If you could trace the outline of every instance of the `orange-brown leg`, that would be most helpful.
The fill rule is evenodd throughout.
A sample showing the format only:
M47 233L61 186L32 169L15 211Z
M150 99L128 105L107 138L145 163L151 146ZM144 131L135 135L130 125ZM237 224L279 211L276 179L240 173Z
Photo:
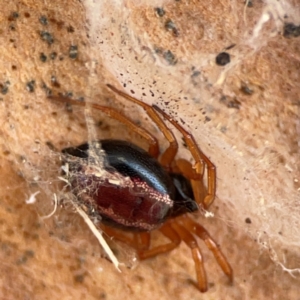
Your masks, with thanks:
M49 98L53 100L84 107L89 104L91 107L101 111L110 117L122 123L130 129L146 139L149 144L149 148L148 151L150 155L156 158L158 157L159 153L159 147L157 139L150 133L146 130L134 123L121 113L110 107L102 106L95 103L86 102L82 102L71 99L64 97L57 96L53 97Z
M162 234L166 236L170 241L169 243L154 247L154 248L146 250L142 250L138 252L140 259L146 259L152 257L153 257L162 253L165 253L170 251L177 247L180 243L181 242L180 237L177 233L172 227L170 222L166 222L166 223L162 225L159 229L162 233Z
M146 250L150 248L150 242L151 236L150 232L143 232L135 234L135 236L137 239L136 249L140 251Z
M153 108L153 107L119 90L113 86L109 84L107 84L108 87L116 93L126 99L132 102L137 104L143 108L151 119L153 120L169 142L169 146L160 157L160 162L163 166L168 167L170 166L176 155L178 148L178 144L172 132L165 124L159 115Z
M206 245L213 254L215 258L225 274L226 274L232 283L233 280L233 271L230 265L225 256L222 252L219 245L217 244L209 234L207 230L202 226L187 216L189 215L185 215L180 218L185 228L194 233L198 236L204 241Z
M139 258L142 260L155 256L162 253L168 252L172 250L177 247L180 243L180 238L176 231L173 229L169 223L166 223L158 229L172 242L149 249L150 245L150 232L134 233L133 239L121 231L102 224L101 223L100 228L111 238L116 239L130 246L138 251Z
M203 201L204 207L206 209L211 205L214 200L215 196L216 188L216 170L215 166L209 159L200 149L197 144L193 136L168 115L161 109L155 105L152 106L160 113L182 134L187 145L195 161L195 169L198 174L202 174L203 166L203 160L207 167L207 193Z
M175 221L172 225L181 238L191 250L195 266L197 278L197 286L201 292L206 292L207 290L207 280L206 273L204 267L204 263L202 255L199 247L196 240L193 236L186 228Z
M206 193L206 189L203 183L203 171L204 169L202 165L202 167L201 174L197 173L195 169L193 167L191 163L186 160L182 159L179 159L175 162L177 170L192 182L191 183L195 199L195 200L198 204L202 204L203 207L205 207L203 200L205 199Z
M122 242L135 249L136 249L136 240L133 238L125 234L121 231L102 224L101 223L100 227L106 235L108 235L111 239L115 239Z
M198 172L197 172L190 162L185 159L180 158L175 161L175 164L179 172L181 173L187 178L191 180L202 180L203 178L204 168L203 164L199 174Z

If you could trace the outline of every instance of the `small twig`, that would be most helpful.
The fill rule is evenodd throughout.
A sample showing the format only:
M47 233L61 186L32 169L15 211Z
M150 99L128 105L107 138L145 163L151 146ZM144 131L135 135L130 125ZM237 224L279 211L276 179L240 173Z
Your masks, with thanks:
M84 220L92 232L98 240L101 245L112 262L118 271L121 272L121 271L119 268L120 263L114 254L105 240L102 235L93 223L88 216L82 209L72 202L77 211Z
M50 218L53 214L54 215L57 209L58 203L57 197L55 193L54 194L54 207L53 211L49 214L45 216L39 217L43 220Z

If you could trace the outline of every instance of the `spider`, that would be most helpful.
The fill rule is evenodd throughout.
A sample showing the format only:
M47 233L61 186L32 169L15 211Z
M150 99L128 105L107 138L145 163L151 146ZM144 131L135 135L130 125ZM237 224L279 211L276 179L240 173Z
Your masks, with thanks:
M183 241L191 250L195 266L197 278L196 287L202 292L206 292L208 287L203 258L195 237L200 237L213 254L219 265L232 283L233 277L233 272L231 267L219 246L209 234L206 229L190 217L190 213L208 209L214 200L216 189L216 168L210 160L199 148L193 136L156 105L151 106L141 101L136 99L108 84L110 89L124 98L142 107L161 131L169 143L167 149L160 155L158 140L148 131L133 122L114 108L102 106L95 103L88 103L93 108L99 110L122 123L130 129L146 139L149 145L148 152L130 142L119 140L100 140L101 149L105 151L104 162L104 168L107 174L121 179L116 181L98 174L91 169L90 149L98 142L86 143L76 147L65 148L61 151L66 155L70 172L76 174L69 179L73 192L83 206L88 208L90 215L98 220L101 228L108 236L113 237L133 247L141 260L171 251ZM174 160L178 150L178 144L172 132L164 123L163 118L172 124L182 135L187 146L195 161L194 165L183 159ZM158 230L169 239L169 243L151 248L150 243L151 234L152 230ZM51 97L57 100L70 104L85 106L86 103L62 97ZM207 188L203 182L205 166L207 170ZM129 238L123 231L131 232L134 238Z

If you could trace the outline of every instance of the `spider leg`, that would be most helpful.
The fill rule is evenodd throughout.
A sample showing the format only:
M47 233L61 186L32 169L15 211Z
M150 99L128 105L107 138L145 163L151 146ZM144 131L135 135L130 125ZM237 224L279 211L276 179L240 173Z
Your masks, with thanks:
M192 251L192 255L195 265L197 280L198 285L197 286L201 292L206 292L207 290L207 280L206 273L204 267L204 263L202 255L199 247L196 240L190 232L183 226L179 223L175 221L172 224L173 227L179 235L180 237Z
M180 158L175 161L175 167L174 172L177 169L177 172L181 173L187 178L191 180L202 180L203 178L204 169L204 165L202 164L200 172L198 173L189 161L185 159Z
M122 231L114 229L114 228L101 224L100 227L106 235L108 235L110 238L115 239L126 244L131 247L135 249L136 249L137 241L133 238L131 238L127 235L122 232Z
M105 225L101 224L100 227L103 231L107 235L112 238L124 243L138 251L139 257L142 260L158 255L158 254L168 252L175 248L179 245L180 241L179 237L172 227L167 224L165 224L161 227L159 229L163 234L171 240L171 242L154 248L150 250L150 239L151 237L150 232L144 232L134 233L132 238L125 234L121 230L115 229Z
M113 86L109 84L107 84L108 87L116 93L126 99L140 106L145 110L148 115L158 127L164 135L167 140L168 140L169 144L169 146L160 157L160 162L163 166L167 167L171 164L175 157L178 149L178 144L171 130L166 126L164 122L159 115L153 108L153 107L117 89Z
M196 203L204 205L202 206L204 207L205 206L203 202L207 193L206 188L203 183L203 176L204 168L202 164L202 171L201 169L199 174L197 172L190 162L184 159L179 159L175 161L176 166L175 167L178 171L180 173L190 180L192 187Z
M168 252L172 250L177 247L180 243L181 241L180 237L177 232L173 229L170 223L171 222L167 222L161 226L158 230L162 232L162 234L166 236L170 241L169 243L154 247L154 248L150 249L146 249L138 251L139 256L141 260L147 259L148 258L153 257L159 254ZM150 242L149 245L150 247Z
M101 228L109 237L114 238L128 245L137 250L139 258L142 260L164 253L171 251L179 245L181 241L180 237L176 231L171 227L170 221L161 226L158 230L170 240L170 242L150 249L150 232L134 233L133 239L124 234L123 232L102 224L100 226Z
M139 251L148 250L150 247L150 240L151 236L150 232L143 232L135 234L135 236L137 240L137 247L136 247Z
M214 200L215 196L216 188L216 170L215 166L205 154L201 151L196 142L193 136L181 126L172 118L165 113L162 109L155 105L152 106L161 114L182 134L187 145L195 161L195 169L198 174L202 174L203 170L203 161L207 167L207 193L203 201L204 207L206 209L211 205Z
M191 249L193 258L195 265L197 277L197 288L199 288L201 292L207 291L207 282L205 270L204 268L202 255L196 240L190 232L177 222L173 220L166 223L158 229L172 242L162 245L158 246L148 250L143 250L138 252L140 259L146 259L155 256L159 254L168 252L172 250L177 247L182 239L186 244Z
M149 147L148 152L153 157L157 158L159 154L159 147L157 139L150 133L146 130L134 123L129 119L121 113L114 109L113 108L100 105L93 103L87 102L89 103L78 101L64 97L60 96L53 96L49 98L53 100L84 107L89 104L91 107L101 111L110 117L122 123L130 129L138 134L144 138L149 143Z
M208 248L213 254L219 265L223 271L228 277L231 283L233 280L233 271L230 265L225 256L222 252L219 245L216 243L205 228L196 222L194 221L186 215L184 215L181 219L182 223L183 223L185 228L191 232L195 233L198 236L203 240Z

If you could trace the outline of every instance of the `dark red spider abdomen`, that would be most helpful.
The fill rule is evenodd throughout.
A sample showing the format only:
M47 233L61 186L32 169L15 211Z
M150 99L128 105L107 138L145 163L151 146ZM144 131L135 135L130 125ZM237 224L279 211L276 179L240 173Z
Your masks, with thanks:
M79 202L89 209L89 214L99 218L103 222L111 226L118 227L122 229L140 231L147 231L155 229L167 219L173 212L176 190L172 178L157 161L146 152L140 148L128 142L117 140L101 140L101 149L105 150L104 163L105 175L99 174L93 168L94 162L88 154L89 144L84 144L77 147L64 149L63 153L67 154L66 161L69 165L69 181L76 196Z

